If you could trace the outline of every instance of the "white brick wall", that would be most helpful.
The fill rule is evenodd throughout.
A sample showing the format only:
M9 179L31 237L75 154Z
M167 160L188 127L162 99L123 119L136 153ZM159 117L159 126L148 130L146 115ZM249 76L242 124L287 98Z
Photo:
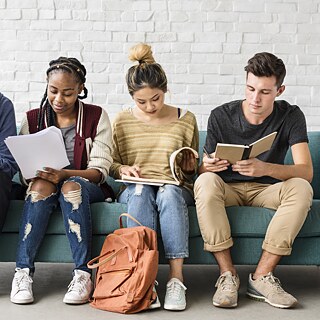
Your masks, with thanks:
M88 70L87 85L89 92L88 102L102 105L109 113L111 118L125 106L131 105L132 101L127 91L124 80L125 73L130 65L127 57L129 48L138 42L147 42L152 45L155 58L167 72L170 92L165 100L169 103L186 108L196 113L200 129L205 129L208 116L211 109L227 101L243 97L245 78L244 67L247 61L255 52L270 51L282 58L287 66L286 90L283 98L294 104L298 104L305 113L309 130L320 130L320 0L254 0L250 1L224 0L138 0L0 0L0 91L11 98L15 105L18 123L27 109L37 107L45 88L45 73L49 60L62 55L75 56L83 62Z

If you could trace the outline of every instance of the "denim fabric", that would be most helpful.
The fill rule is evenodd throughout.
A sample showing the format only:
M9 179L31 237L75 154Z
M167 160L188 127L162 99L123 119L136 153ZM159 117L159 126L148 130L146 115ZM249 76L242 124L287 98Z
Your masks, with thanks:
M90 203L104 201L104 196L101 190L96 184L92 183L87 180L80 177L71 177L64 182L73 181L81 185L81 199L78 208L74 208L72 203L67 200L61 191L63 183L58 184L58 191L44 199L34 202L29 192L24 205L22 216L22 222L20 226L19 241L17 252L17 259L16 266L19 268L29 268L32 274L35 270L34 263L35 258L46 232L50 216L57 205L60 204L67 235L75 265L75 269L91 272L87 267L87 263L91 258L91 253L92 231L91 220Z
M143 225L156 230L158 229L158 222L159 220L162 239L164 245L165 257L169 259L180 258L185 258L189 256L188 248L189 226L188 212L187 205L194 205L194 200L191 194L187 189L173 185L168 184L160 187L145 185L128 184L127 188L119 195L118 202L125 203L128 205L128 213L137 219ZM136 224L130 219L128 219L128 227L136 226Z

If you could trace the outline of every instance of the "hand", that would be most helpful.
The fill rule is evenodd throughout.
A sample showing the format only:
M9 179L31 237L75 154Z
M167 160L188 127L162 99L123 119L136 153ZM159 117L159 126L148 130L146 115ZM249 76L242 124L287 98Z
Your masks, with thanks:
M209 158L205 155L203 158L203 163L202 165L204 169L204 171L211 172L220 172L226 170L227 170L230 165L230 163L226 160L220 160L219 158L215 158L213 153L213 158Z
M192 151L188 150L184 149L186 150L182 150L182 158L180 164L181 170L186 173L194 173L196 164L196 159L194 154Z
M267 175L267 163L264 162L256 158L249 158L251 159L238 161L237 160L236 164L232 165L232 170L242 175L255 177L259 177Z
M120 169L120 175L125 175L129 176L140 177L140 170L139 166L135 165L133 166L122 166Z
M55 184L57 184L61 181L66 179L68 177L65 170L64 169L58 170L53 169L48 167L43 168L43 171L39 170L38 169L36 177L39 178L46 180Z

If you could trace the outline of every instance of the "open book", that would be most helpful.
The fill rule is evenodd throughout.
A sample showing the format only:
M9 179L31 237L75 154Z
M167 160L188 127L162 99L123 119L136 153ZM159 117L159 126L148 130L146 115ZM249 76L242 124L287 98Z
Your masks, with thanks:
M245 160L250 158L254 158L270 149L274 140L276 136L277 132L274 132L254 142L249 145L227 144L221 143L217 143L215 153L215 157L224 160L228 160L229 163L233 164L240 160Z
M63 139L60 129L54 126L51 126L36 133L24 135L13 136L7 137L4 141L18 165L25 179L30 179L36 177L37 170L43 170L44 167L48 167L59 170L69 165L70 163L67 156Z
M120 176L122 178L115 181L129 183L142 184L146 184L150 185L161 186L165 184L169 184L180 185L181 183L178 176L177 171L177 156L184 150L189 150L194 154L195 158L198 158L198 152L193 149L189 147L183 147L173 152L170 156L169 162L172 175L174 179L174 181L168 180L156 179L152 179L136 177L124 175Z

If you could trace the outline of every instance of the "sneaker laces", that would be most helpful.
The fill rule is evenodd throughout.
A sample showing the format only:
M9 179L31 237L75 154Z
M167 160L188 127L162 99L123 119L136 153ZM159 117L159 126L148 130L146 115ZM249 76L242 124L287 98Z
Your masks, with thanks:
M19 291L28 290L29 290L29 284L34 282L33 281L32 279L27 273L23 272L17 272L14 277L16 285Z
M237 287L237 284L234 276L232 276L220 275L220 276L217 281L215 287L217 287L217 288L221 286L222 291L234 291L234 288Z
M177 300L180 298L181 293L182 289L187 290L187 289L183 284L182 282L175 281L171 281L171 283L168 283L167 286L167 293L170 298Z
M280 280L276 277L270 272L262 278L264 282L267 282L275 288L278 293L286 293L282 287L281 284Z
M73 280L72 280L68 286L68 292L75 291L81 293L85 291L85 285L87 281L87 278L83 275L79 275L81 276L74 276Z

